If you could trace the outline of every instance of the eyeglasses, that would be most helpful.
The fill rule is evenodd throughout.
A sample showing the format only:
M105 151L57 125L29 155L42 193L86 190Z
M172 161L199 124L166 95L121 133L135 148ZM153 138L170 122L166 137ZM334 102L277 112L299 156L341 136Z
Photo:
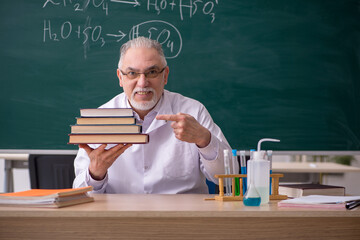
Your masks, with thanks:
M162 70L152 69L148 71L142 73L140 72L130 71L126 73L125 73L121 70L119 71L123 74L121 75L125 75L128 79L133 80L139 78L140 75L143 74L144 74L146 78L155 78L164 71L167 66L165 66Z

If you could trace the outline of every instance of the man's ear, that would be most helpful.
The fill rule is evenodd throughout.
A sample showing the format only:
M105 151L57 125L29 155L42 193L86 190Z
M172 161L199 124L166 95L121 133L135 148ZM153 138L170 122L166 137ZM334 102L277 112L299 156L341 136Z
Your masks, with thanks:
M164 75L164 85L166 85L168 81L169 72L169 68L168 65L164 71L165 72Z
M120 70L121 69L117 69L117 74L119 81L120 88L121 87L123 87L122 78L122 76Z

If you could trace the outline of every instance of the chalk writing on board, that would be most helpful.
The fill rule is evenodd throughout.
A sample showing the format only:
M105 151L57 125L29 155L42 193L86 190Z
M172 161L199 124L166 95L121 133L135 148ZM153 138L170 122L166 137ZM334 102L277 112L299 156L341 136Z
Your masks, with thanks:
M120 3L133 5L133 7L139 6L142 5L138 2L140 1L135 0L131 1L117 0L110 0L111 2Z
M44 20L43 37L43 42L46 42L47 39L54 41L59 41L68 39L74 33L78 39L82 39L82 43L84 45L90 41L94 42L99 42L101 47L105 45L105 40L102 36L102 26L100 25L94 26L90 26L90 18L88 17L84 26L79 25L73 26L72 21L67 21L63 22L58 32L53 29L51 24L51 20Z
M152 21L147 21L139 24L132 27L129 34L129 39L133 39L140 36L146 36L149 38L157 40L161 44L163 45L164 55L165 53L166 58L175 58L180 54L182 46L182 38L180 33L177 28L173 25L167 22L159 20L150 20Z
M105 15L108 15L109 6L107 1L105 0L55 0L46 0L42 7L43 8L47 7L49 5L53 6L72 7L75 12L83 12L87 11L88 7L92 7L103 10L105 13Z
M191 18L197 13L201 13L210 17L210 21L212 24L215 20L215 8L218 4L218 0L144 0L147 4L141 4L139 0L125 1L127 0L110 0L110 3L115 4L122 4L133 5L133 7L141 7L146 6L146 11L155 11L157 15L160 15L162 11L177 11L181 20L184 20L184 16ZM103 10L106 16L109 14L109 2L106 0L46 0L41 8L45 8L50 6L65 7L72 7L75 12L86 12L89 7L92 7Z
M103 27L101 23L105 21L95 19L92 22L91 13L86 12L91 8L97 9L104 12L106 18L108 18L114 4L126 6L128 11L133 7L139 8L141 7L146 11L150 12L155 11L155 14L159 15L163 12L167 11L179 15L182 22L187 15L190 19L196 14L202 14L209 17L209 23L215 22L215 9L218 4L218 0L122 0L45 0L41 8L66 8L75 14L82 14L86 19L84 25L69 18L59 22L58 20L44 19L43 24L43 36L42 38L44 43L49 41L58 42L76 38L82 44L84 51L84 57L86 60L90 46L101 48L110 43L121 42L125 38L133 39L139 36L144 36L158 41L162 44L166 58L175 58L180 54L182 47L182 39L180 31L172 24L166 21L160 20L150 20L131 26L121 26L111 26L112 30L104 30L107 26Z
M102 47L109 42L115 41L119 42L128 35L129 40L140 36L144 36L158 41L162 44L166 58L175 58L180 54L182 46L182 38L178 29L173 25L165 21L159 20L151 20L132 26L127 35L121 29L117 29L114 33L104 33L102 25L91 25L91 17L87 17L86 21L84 25L78 24L74 24L70 21L65 21L59 26L53 27L50 19L45 19L43 24L43 42L49 41L53 41L57 42L66 40L73 36L78 39L84 47L84 58L87 58L87 50L89 50L89 44L97 44Z
M218 5L218 0L213 1L209 0L177 0L179 1L171 0L147 0L147 9L148 11L152 10L156 11L157 15L160 15L161 11L168 10L174 11L178 8L180 19L183 20L185 14L191 18L198 12L202 12L205 15L209 15L212 24L215 20L215 14L214 12L215 4Z

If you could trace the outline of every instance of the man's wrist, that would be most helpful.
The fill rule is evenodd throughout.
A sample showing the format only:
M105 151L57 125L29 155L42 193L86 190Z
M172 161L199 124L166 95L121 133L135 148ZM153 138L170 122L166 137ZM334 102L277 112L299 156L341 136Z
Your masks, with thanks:
M199 148L203 148L209 145L209 144L211 140L211 134L209 130L205 128L203 128L204 130L203 138L202 136L196 144Z
M202 148L198 148L199 150L199 152L203 159L208 160L213 160L217 158L219 149L219 141L216 136L215 136L212 134L211 133L210 142L206 147Z
M107 173L103 174L99 175L101 174L97 175L93 174L90 169L90 168L88 169L90 177L95 180L98 181L100 181L104 179L106 175L106 174Z

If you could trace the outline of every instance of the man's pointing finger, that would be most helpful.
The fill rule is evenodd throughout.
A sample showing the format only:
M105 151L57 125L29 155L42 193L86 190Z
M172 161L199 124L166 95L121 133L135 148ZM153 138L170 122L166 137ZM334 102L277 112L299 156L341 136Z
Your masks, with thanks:
M177 121L179 120L177 115L163 114L161 115L157 115L156 118L158 120L173 121Z

